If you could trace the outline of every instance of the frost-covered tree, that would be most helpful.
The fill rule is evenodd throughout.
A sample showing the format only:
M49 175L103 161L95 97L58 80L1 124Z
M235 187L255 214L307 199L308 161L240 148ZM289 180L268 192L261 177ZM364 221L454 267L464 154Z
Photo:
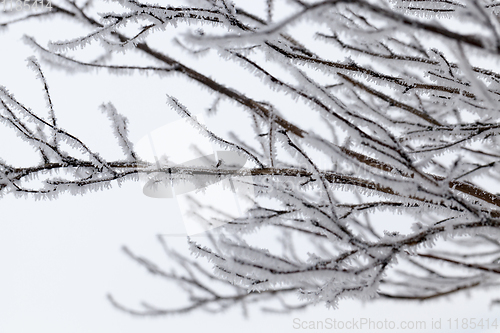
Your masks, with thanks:
M44 44L31 37L24 38L37 55L28 60L45 90L48 112L28 108L4 87L0 89L0 120L34 147L40 157L39 164L21 168L2 160L0 167L0 192L54 199L61 192L80 193L107 188L115 183L149 177L153 187L163 182L204 184L228 177L250 182L255 194L250 208L240 217L224 216L223 225L208 232L206 240L188 239L194 257L184 257L159 239L176 270L165 269L124 247L125 253L155 275L180 284L188 295L186 304L161 307L143 303L141 309L108 297L117 308L139 315L163 315L201 309L218 312L232 306L261 302L274 311L289 311L320 302L335 307L341 298L426 300L472 289L498 286L500 275L500 198L497 194L499 183L500 135L500 17L500 2L492 0L277 0L257 1L195 0L154 4L132 0L117 0L104 3L67 0L23 11L4 9L0 26L14 28L18 22L60 16L70 26L77 23L88 33ZM136 152L127 135L127 120L110 104L102 105L125 157L121 160L108 160L60 124L42 68L49 65L69 71L104 70L127 75L143 74L186 78L214 95L204 104L214 118L224 106L242 114L230 133L216 133L197 121L181 99L168 95L168 106L188 121L223 151L234 151L249 161L245 168L236 168L222 159L207 167L147 162ZM232 86L223 65L241 67L249 78L238 76ZM383 212L398 215L398 230L385 227ZM102 53L93 60L81 56L80 48L96 47ZM265 96L256 94L250 84L255 77L267 90ZM209 57L215 67L190 65ZM184 52L184 57L174 56L170 39ZM212 209L203 202L192 202L196 209ZM241 135L240 128L253 128L252 136ZM35 1L26 0L23 6L34 6Z

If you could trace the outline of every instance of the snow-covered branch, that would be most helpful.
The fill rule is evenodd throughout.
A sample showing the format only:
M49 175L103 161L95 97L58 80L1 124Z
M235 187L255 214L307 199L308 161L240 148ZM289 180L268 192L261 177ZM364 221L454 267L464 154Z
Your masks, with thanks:
M35 37L24 37L42 62L32 58L28 60L42 84L49 115L46 119L20 102L4 86L0 90L0 121L33 147L40 156L39 164L24 168L0 162L0 193L25 194L52 198L67 190L74 194L103 189L122 181L149 177L157 183L167 179L170 184L188 182L207 184L226 179L252 178L249 184L256 193L251 206L239 217L224 215L223 225L209 232L208 242L188 240L194 256L204 257L213 270L208 269L195 258L185 257L167 247L165 239L159 238L166 255L178 264L177 271L169 271L124 247L125 254L153 274L183 287L188 297L186 305L160 306L144 303L138 311L119 302L119 297L109 296L112 305L134 315L165 315L201 309L218 313L231 306L262 303L267 311L290 311L321 302L335 308L343 298L368 299L378 297L411 300L426 300L476 288L497 286L500 278L500 197L498 193L500 148L500 71L494 63L499 61L500 44L499 6L491 1L416 1L388 0L373 2L363 0L283 1L262 0L266 12L254 13L228 0L192 0L183 6L153 5L134 0L111 1L118 10L101 14L92 4L69 1L54 3L52 11L1 17L0 24L6 27L45 16L60 15L70 23L83 23L89 33L66 40L54 40L42 46ZM219 149L242 154L250 163L238 169L221 159L209 167L143 161L128 137L128 122L111 103L102 106L125 159L106 160L96 150L60 126L49 88L50 79L42 70L46 63L69 71L104 70L119 74L152 73L164 78L178 74L214 94L215 101L205 101L211 115L225 121L219 110L225 105L245 111L247 116L233 126L231 133L217 133L192 116L201 110L191 110L166 90L167 103ZM266 88L266 95L256 97L245 77L233 77L234 86L221 76L223 67L200 66L172 53L170 47L149 43L149 36L193 24L197 30L175 34L175 45L191 56L218 55L222 64L235 64ZM156 65L113 63L114 53L139 53ZM104 54L93 61L84 60L76 50L98 42ZM217 211L216 206L192 199L194 215L213 223L200 211ZM402 214L400 226L389 231L380 213ZM278 239L266 244L253 241L249 234L276 235ZM238 128L244 124L255 130L249 138ZM465 21L473 28L466 33L455 23ZM128 28L138 25L134 34Z

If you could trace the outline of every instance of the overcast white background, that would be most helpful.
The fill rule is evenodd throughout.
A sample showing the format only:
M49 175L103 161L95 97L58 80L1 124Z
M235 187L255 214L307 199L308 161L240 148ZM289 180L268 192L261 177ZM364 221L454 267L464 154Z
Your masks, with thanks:
M78 196L64 195L53 201L37 201L8 195L0 199L0 333L48 332L52 333L67 332L186 332L294 332L293 319L298 317L302 321L314 321L335 318L339 320L360 319L406 321L425 320L429 329L432 319L441 318L444 333L449 318L500 319L498 307L489 308L489 300L499 294L495 290L478 292L472 298L464 294L423 304L381 301L364 304L356 301L342 301L338 310L328 310L321 304L304 311L285 315L261 314L256 307L251 308L249 320L242 317L240 307L219 315L197 312L172 317L146 318L133 317L113 308L106 298L106 293L112 293L117 300L131 307L137 307L142 300L161 306L165 300L171 301L182 296L176 287L150 275L120 252L122 244L168 268L168 263L155 236L174 232L182 227L180 212L174 200L154 199L143 196L138 183L128 182L120 188ZM106 156L117 156L120 151L111 133L108 120L97 108L101 103L110 101L130 119L131 140L136 141L151 131L179 118L166 105L166 94L172 94L197 112L207 108L213 99L207 91L193 90L195 86L177 76L171 78L114 76L104 72L69 75L63 71L53 69L41 63L50 86L54 105L62 126ZM75 36L82 31L78 25L73 32L57 28L70 26L54 19L50 22L16 25L7 31L0 31L0 85L4 85L22 102L36 111L45 112L42 88L32 71L26 68L25 58L35 53L19 40L23 33L36 36L41 42L53 36ZM0 158L12 163L28 164L37 156L34 151L4 127L0 127ZM185 250L185 238L169 237L167 243ZM223 67L219 71L231 76L231 71Z

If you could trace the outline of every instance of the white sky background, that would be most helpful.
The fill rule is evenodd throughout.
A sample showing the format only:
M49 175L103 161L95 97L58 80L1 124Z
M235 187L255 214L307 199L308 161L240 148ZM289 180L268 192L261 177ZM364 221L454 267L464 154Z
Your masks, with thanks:
M494 295L491 291L476 293L472 299L462 295L423 304L379 301L368 304L352 301L341 301L339 310L328 310L321 304L306 311L284 315L261 314L256 308L251 308L249 319L243 319L240 307L216 316L199 312L174 317L146 318L132 317L113 308L105 297L108 292L125 305L136 308L142 300L161 306L164 299L170 301L183 296L174 286L152 276L122 253L120 249L123 245L167 268L168 264L155 235L175 232L182 228L180 211L174 200L148 198L142 194L138 183L129 182L120 188L74 197L68 194L53 201L36 201L32 199L18 199L10 195L0 199L0 333L35 332L103 332L230 332L294 332L292 318L317 321L332 317L341 320L368 318L375 320L426 320L429 328L431 318L442 318L443 333L447 318L498 318L499 308L489 309L488 300ZM97 109L101 103L110 101L129 118L130 137L134 143L149 132L179 118L166 104L166 93L173 95L194 112L200 112L209 107L213 100L208 91L195 90L196 86L177 76L162 79L155 76L115 76L104 72L69 75L63 71L53 69L41 63L51 90L53 103L61 125L108 158L118 157L119 148L111 133L109 120ZM42 44L51 37L63 39L77 36L84 31L82 27L55 20L14 25L7 31L0 31L0 85L6 86L17 99L36 111L45 112L42 88L32 71L26 67L25 59L34 53L19 40L23 33L35 36ZM30 156L37 156L30 147L0 127L0 157L8 162L30 163ZM169 237L167 243L185 251L185 238ZM233 67L221 67L216 70L224 76L234 76ZM181 59L188 63L202 63L207 60L187 58ZM211 123L208 117L208 124L216 127L222 124ZM182 55L177 49L173 54ZM392 221L398 223L396 215Z

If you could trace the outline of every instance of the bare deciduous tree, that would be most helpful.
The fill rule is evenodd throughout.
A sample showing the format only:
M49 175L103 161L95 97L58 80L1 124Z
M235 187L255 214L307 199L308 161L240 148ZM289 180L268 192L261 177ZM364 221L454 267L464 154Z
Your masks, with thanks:
M474 288L498 286L500 274L500 198L496 193L499 177L500 20L498 14L499 2L491 0L388 0L262 1L262 14L226 0L190 0L181 5L159 5L131 0L111 1L112 12L98 14L101 4L67 0L33 12L3 11L1 26L13 26L22 21L62 15L69 24L80 23L88 29L88 34L42 46L33 38L25 37L43 63L69 70L102 70L130 74L143 72L165 76L177 74L197 83L212 93L216 102L206 101L210 113L216 115L221 102L248 112L239 125L253 125L254 137L246 138L233 133L217 134L198 122L180 100L169 96L168 105L224 150L234 151L247 159L253 166L237 169L222 160L210 167L185 166L150 163L140 158L127 136L127 121L110 103L103 106L126 158L109 161L59 125L42 68L33 56L29 61L45 88L49 114L44 117L24 105L4 88L0 88L0 119L40 153L40 163L29 167L16 167L3 160L0 166L0 192L53 198L61 192L81 193L145 175L164 175L163 180L176 183L189 181L201 185L228 177L249 176L256 194L251 208L241 217L226 217L224 225L207 233L207 243L189 239L193 254L208 259L214 270L207 270L197 259L180 255L159 238L167 256L179 265L177 271L167 270L125 248L125 253L152 273L183 286L189 297L188 304L167 309L145 303L141 309L125 306L109 295L110 301L118 308L137 315L161 315L186 312L199 308L217 312L232 306L269 301L274 311L289 311L319 302L335 307L341 298L427 300ZM193 58L218 55L227 63L237 63L269 89L269 101L253 96L253 90L231 87L215 75L194 68L170 55L169 46L148 40L163 33ZM411 231L405 234L381 229L380 211L400 214L411 222ZM99 42L103 53L93 61L82 60L75 49ZM112 62L117 52L144 55L152 65ZM253 244L248 235L279 236L265 247ZM168 34L170 27L194 25L191 33ZM192 202L198 209L206 208L203 202Z

